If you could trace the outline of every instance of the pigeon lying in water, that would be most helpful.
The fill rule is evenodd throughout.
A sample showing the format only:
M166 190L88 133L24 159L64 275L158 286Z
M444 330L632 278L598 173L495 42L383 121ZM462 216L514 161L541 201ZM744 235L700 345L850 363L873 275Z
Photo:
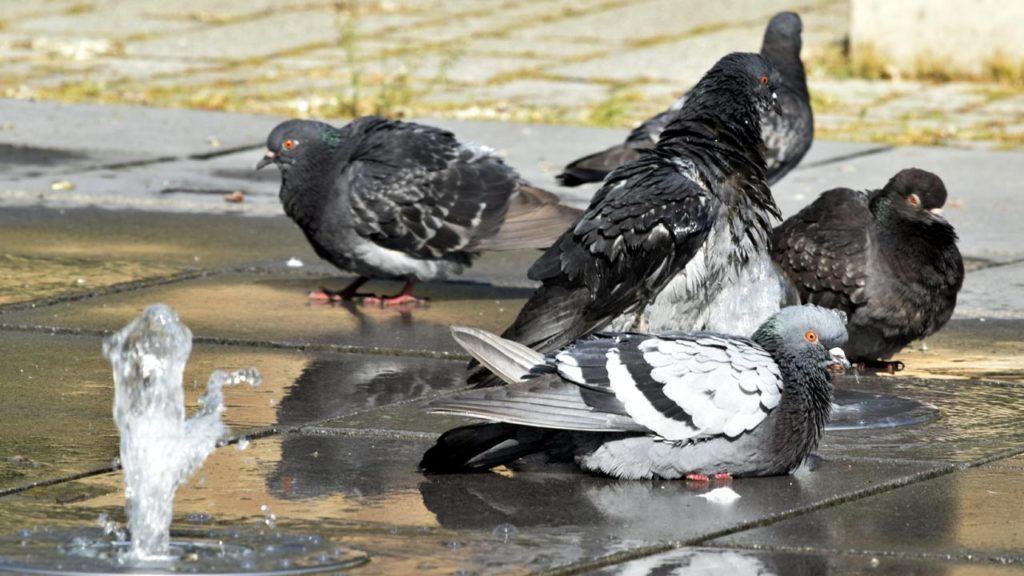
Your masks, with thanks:
M407 281L400 295L383 300L387 303L418 301L411 294L416 282L459 274L481 249L546 248L579 215L579 211L559 204L556 196L528 184L488 148L459 143L451 132L428 126L370 116L357 119L341 129L316 121L290 120L276 126L267 139L268 151L256 168L275 163L281 171L280 197L286 213L299 225L319 256L338 267L360 275L353 283L341 291L310 295L330 299L348 299L365 296L356 291L371 278L399 278Z
M554 459L573 459L582 469L627 479L684 477L706 481L708 475L724 473L736 476L782 475L795 469L816 446L831 412L831 372L849 366L840 347L847 341L842 314L813 305L786 307L767 320L750 339L705 333L600 334L578 341L547 357L524 346L480 330L457 327L452 330L457 343L509 384L433 401L427 407L432 412L474 417L494 421L449 430L424 455L420 469L435 473L481 470L508 463L531 453L545 452Z
M775 91L777 72L758 54L733 53L721 59L695 87L689 100L655 147L611 174L582 216L529 270L528 277L543 282L502 336L547 353L596 330L610 326L617 331L705 330L748 334L780 306L781 294L755 300L764 303L761 311L750 298L740 302L734 287L748 287L765 292L780 284L765 281L763 271L772 271L769 244L773 219L780 215L764 178L764 160L760 150L759 117L777 105ZM710 322L719 297L742 304L742 310L723 312L722 316L747 325L742 330L727 330ZM497 383L480 371L469 378L480 386Z
M893 372L902 364L875 361L889 358L913 340L928 336L941 328L951 317L964 277L963 261L956 246L957 236L952 226L940 214L948 195L941 178L925 170L909 169L897 173L881 190L865 193L843 188L826 191L818 199L775 229L773 257L800 292L801 301L845 311L849 317L849 344L845 349L851 360Z
M761 54L779 70L782 80L777 92L784 113L762 115L762 135L766 151L767 181L772 185L797 165L810 148L813 138L813 118L803 65L800 59L802 24L798 14L783 11L772 18L765 32ZM687 93L676 101L669 109L647 120L630 133L624 143L574 161L565 167L564 172L557 177L564 186L575 186L590 182L600 182L613 169L640 156L640 150L651 148L656 144L665 128L677 117L691 93Z

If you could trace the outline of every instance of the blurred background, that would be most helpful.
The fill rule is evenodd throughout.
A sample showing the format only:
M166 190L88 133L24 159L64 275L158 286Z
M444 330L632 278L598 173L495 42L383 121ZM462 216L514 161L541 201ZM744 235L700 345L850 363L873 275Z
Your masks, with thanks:
M152 0L0 0L0 83L7 98L126 104L337 118L375 113L396 117L441 117L519 121L626 128L666 107L722 55L734 50L757 51L768 19L779 10L795 10L804 20L804 57L816 118L817 138L895 144L947 145L1008 150L1024 142L1024 3L981 0L805 0L347 0L185 0L165 3Z

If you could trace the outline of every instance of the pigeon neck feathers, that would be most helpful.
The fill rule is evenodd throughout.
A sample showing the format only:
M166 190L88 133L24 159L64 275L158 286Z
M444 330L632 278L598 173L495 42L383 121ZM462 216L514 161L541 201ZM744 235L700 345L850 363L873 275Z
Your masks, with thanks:
M778 366L785 384L774 422L775 455L782 461L799 461L803 458L793 458L794 453L805 455L815 448L831 413L832 383L827 367L832 361L827 348L842 346L846 341L845 321L838 314L827 324L819 320L813 327L821 345L810 345L803 341L806 332L799 327L803 318L826 309L808 305L785 308L767 321L755 332L752 339L770 354Z

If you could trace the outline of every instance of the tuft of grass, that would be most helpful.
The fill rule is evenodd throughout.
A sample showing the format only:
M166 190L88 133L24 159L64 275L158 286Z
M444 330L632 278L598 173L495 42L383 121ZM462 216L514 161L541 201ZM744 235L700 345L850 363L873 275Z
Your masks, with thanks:
M618 88L612 88L607 98L596 104L592 107L586 117L585 124L604 127L621 127L630 125L634 119L636 104L647 101L645 97L637 91Z
M1019 86L1024 84L1024 60L1012 58L1002 51L997 49L992 55L984 60L982 64L982 75L984 79L1001 84Z
M397 51L381 52L378 56L378 72L374 74L368 72L366 66L367 60L362 46L359 25L360 15L364 13L357 1L336 5L339 43L344 55L344 77L348 80L342 91L337 110L341 115L354 118L369 113L386 116L404 116L419 99L447 85L449 72L463 54L464 44L452 43L434 51L408 49ZM427 52L439 55L440 60L433 76L425 81L415 77L415 72L423 67Z
M82 3L78 3L68 6L64 11L65 14L70 15L76 15L88 13L95 11L96 7L95 4L84 2Z

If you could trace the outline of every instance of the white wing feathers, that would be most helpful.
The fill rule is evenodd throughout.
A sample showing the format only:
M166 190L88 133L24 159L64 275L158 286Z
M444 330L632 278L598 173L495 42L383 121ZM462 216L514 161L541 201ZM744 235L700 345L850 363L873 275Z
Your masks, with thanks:
M686 440L718 435L733 437L754 429L780 401L783 383L778 367L767 352L752 342L707 335L691 337L657 336L639 337L634 335L607 349L605 366L609 386L633 420L668 440ZM558 373L568 380L587 386L576 359L569 352L556 355Z

